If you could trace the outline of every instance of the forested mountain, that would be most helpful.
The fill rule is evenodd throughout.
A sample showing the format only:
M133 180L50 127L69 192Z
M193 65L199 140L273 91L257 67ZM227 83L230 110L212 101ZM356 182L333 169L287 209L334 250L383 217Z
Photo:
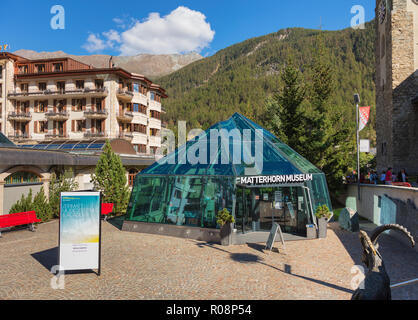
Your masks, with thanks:
M309 84L314 51L319 32L321 32L327 52L327 58L332 66L337 87L332 98L333 105L342 111L345 120L353 123L353 133L355 129L355 113L353 103L353 93L359 92L364 106L372 106L372 125L363 131L362 135L375 139L374 127L375 103L374 72L375 68L374 49L375 36L373 20L362 30L354 30L350 28L339 31L323 31L298 28L285 29L268 35L251 39L224 49L212 56L193 63L169 75L155 80L166 89L169 96L164 103L167 114L164 116L172 130L179 120L187 120L189 128L201 128L206 129L215 123L226 119L235 112L239 112L262 124L267 98L280 88L280 75L290 56L303 73L304 78Z

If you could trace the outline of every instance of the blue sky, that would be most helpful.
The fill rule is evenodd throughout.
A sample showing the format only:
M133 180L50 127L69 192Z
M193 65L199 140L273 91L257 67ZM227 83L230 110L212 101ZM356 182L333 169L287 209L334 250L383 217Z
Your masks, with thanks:
M48 0L35 1L31 0L2 0L2 7L8 9L6 14L0 20L0 45L8 44L12 52L21 49L29 49L37 51L56 51L61 50L71 54L99 54L128 55L140 53L168 53L197 51L204 55L210 55L226 47L250 38L267 34L289 27L300 27L318 29L322 18L323 30L336 30L349 27L352 15L350 11L353 5L363 5L367 22L373 19L375 1L367 0L301 0L297 1L291 0L192 0L184 1L168 0L140 1L56 0L52 1ZM65 30L53 30L49 24L53 16L50 12L52 5L62 5L65 10Z

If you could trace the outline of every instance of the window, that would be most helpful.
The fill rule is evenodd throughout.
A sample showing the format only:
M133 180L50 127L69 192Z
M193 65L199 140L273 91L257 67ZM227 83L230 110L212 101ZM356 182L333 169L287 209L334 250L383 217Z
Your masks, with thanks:
M159 119L160 121L161 117L161 113L157 111L153 110L150 111L150 115L152 118Z
M65 82L63 81L59 82L57 82L57 91L64 92L65 90Z
M0 65L0 79L2 79L2 74L3 66Z
M0 84L0 99L2 96L2 84Z
M72 132L85 132L86 128L86 120L72 120Z
M45 91L47 88L47 84L45 83L39 83L38 85L39 91Z
M136 132L146 134L146 125L140 124L132 124L133 126L133 132Z
M84 89L84 80L76 80L76 89Z
M129 180L128 178L129 185L131 188L134 184L134 181L137 174L138 174L138 170L136 169L130 169L129 172L129 176L128 174Z
M138 83L134 83L133 88L134 88L134 92L138 92L139 94L139 84Z
M45 64L36 64L35 66L35 70L38 74L39 73L45 72L46 68L45 70Z
M21 91L22 92L28 92L28 85L27 83L23 83L20 85Z
M5 179L5 185L24 184L29 184L40 183L41 181L40 177L33 173L29 172L21 171L22 172L17 172L10 175Z
M48 106L48 100L44 100L46 101L35 101L34 106L34 112L39 112L44 113L42 112L47 112Z
M157 151L158 147L150 147L150 153L154 155L158 152Z
M28 66L26 65L21 65L23 66L19 66L18 69L20 74L24 74L28 73Z
M133 112L139 112L145 114L146 114L147 107L145 105L139 104L133 104Z
M150 128L150 135L153 136L158 136L159 132L159 130L154 128Z
M63 63L54 63L53 66L53 71L55 72L59 72L63 71Z
M143 144L135 144L134 146L134 150L135 149L137 153L144 154L148 153L147 152L147 146Z
M34 133L47 133L48 131L48 122L46 121L35 121L34 124Z
M102 89L104 88L104 84L103 80L97 79L95 81L95 88L98 89Z
M73 99L72 102L72 111L83 111L85 108L86 103L86 99L85 98L83 99Z
M156 93L152 92L150 94L150 98L153 102L155 99L155 94Z

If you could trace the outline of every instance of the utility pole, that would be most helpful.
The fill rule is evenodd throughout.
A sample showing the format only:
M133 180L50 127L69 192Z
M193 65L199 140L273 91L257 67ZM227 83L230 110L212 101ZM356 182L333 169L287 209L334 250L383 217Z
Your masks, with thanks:
M356 105L356 138L357 158L357 177L358 193L358 197L359 201L361 200L360 185L360 176L361 178L360 171L360 148L359 129L359 108L360 98L359 94L354 94L354 101Z

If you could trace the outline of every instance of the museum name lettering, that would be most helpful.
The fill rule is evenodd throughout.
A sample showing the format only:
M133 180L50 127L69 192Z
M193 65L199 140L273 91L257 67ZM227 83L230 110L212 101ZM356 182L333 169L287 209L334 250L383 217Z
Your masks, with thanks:
M300 183L313 180L313 174L300 174L296 175L285 175L263 176L253 176L241 177L237 178L237 184L254 185L267 185L272 184L295 183Z

